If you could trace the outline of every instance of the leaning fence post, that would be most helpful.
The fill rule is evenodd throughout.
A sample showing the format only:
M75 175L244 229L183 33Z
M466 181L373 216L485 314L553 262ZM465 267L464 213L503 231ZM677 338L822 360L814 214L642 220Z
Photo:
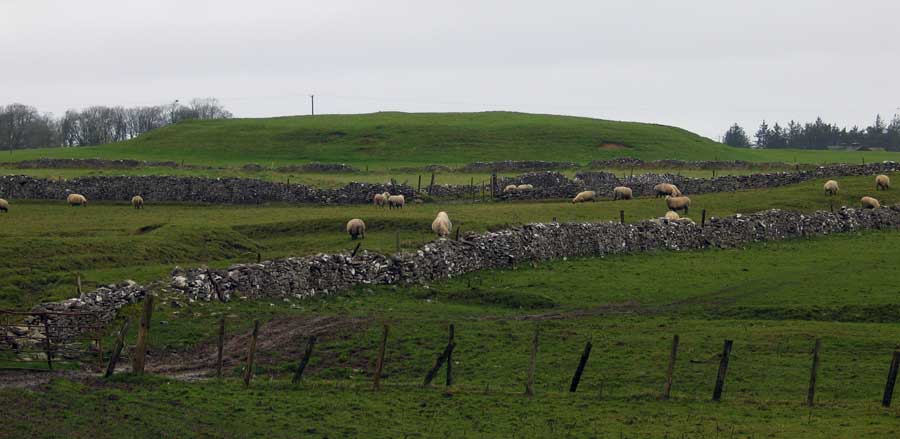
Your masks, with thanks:
M433 194L433 189L435 182L435 174L433 171L431 175L431 180L428 191L428 194L431 195Z
M106 370L103 378L107 378L113 375L117 363L119 359L124 346L126 336L130 323L130 319L126 319L123 323L122 327L117 336L116 342Z
M306 348L304 352L304 355L292 379L292 383L296 383L299 382L306 367L310 359L312 354L313 348L317 340L315 335L311 335L308 340Z
M705 226L706 214L706 209L702 209L701 216L701 227Z
M80 275L78 275L76 281L77 289L77 293L80 298L83 293L82 286L82 280Z
M352 252L351 257L355 257L361 245L361 242L358 242L356 246Z
M423 387L429 385L432 381L435 376L439 371L444 362L446 362L450 357L452 352L455 347L455 342L454 344L452 341L447 344L445 348L440 355L439 355L431 369L427 373L423 383Z
M253 375L254 362L255 360L256 347L259 329L259 320L254 320L254 327L252 332L248 351L247 364L243 379L245 387L249 385Z
M223 361L224 339L225 331L225 318L220 318L219 324L217 346L217 352L216 375L217 379L222 377Z
M591 352L592 347L592 343L588 341L585 346L574 375L571 382L569 391L573 393L576 392L578 386L582 375Z
M376 365L373 378L373 390L380 390L380 381L384 363L384 358L387 339L388 337L389 327L386 323L383 327L383 332L376 361Z
M882 407L890 407L894 388L898 372L898 368L900 368L900 351L894 351L890 367L882 401Z
M145 298L138 331L138 336L135 349L135 355L132 364L132 372L141 375L144 371L146 350L149 340L150 324L152 315L154 295L148 293Z
M666 375L666 380L662 394L660 397L661 400L667 400L670 398L670 394L673 381L673 375L677 357L677 352L679 341L679 337L676 333L673 337L672 345Z
M536 361L539 339L539 328L536 324L532 341L530 361L527 373L527 378L525 394L527 396L534 396L534 378L536 366Z
M724 386L724 383L727 371L729 359L729 355L731 351L733 342L732 340L725 340L723 348L722 356L717 374L713 396L713 401L720 401Z
M819 355L821 346L821 342L819 338L816 338L814 348L812 354L812 365L810 375L809 388L808 386L807 405L812 408L814 404L815 390L819 365Z

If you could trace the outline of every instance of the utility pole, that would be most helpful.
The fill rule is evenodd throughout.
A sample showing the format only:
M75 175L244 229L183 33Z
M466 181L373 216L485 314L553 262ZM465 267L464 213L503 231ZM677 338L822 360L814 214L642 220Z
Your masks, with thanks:
M310 95L311 101L311 115L315 115L314 99L314 95Z

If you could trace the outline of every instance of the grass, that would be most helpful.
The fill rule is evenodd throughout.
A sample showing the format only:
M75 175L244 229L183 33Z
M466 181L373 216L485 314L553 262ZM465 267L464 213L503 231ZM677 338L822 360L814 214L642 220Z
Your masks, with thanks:
M212 339L217 319L225 316L229 334L246 333L253 318L263 319L263 329L282 318L302 322L325 316L364 323L323 333L302 384L290 385L289 378L303 345L301 333L277 347L258 352L257 376L248 390L239 382L240 365L232 367L223 381L182 382L151 376L141 378L125 374L110 380L56 381L34 390L0 390L0 402L11 408L2 427L9 437L115 437L119 436L282 437L400 437L405 436L524 437L891 437L900 432L899 410L879 407L885 371L896 343L897 316L876 324L866 315L842 323L803 318L781 319L768 309L813 309L860 305L873 310L898 301L893 269L900 254L900 233L884 231L755 245L742 249L632 255L550 262L534 267L476 273L429 286L360 288L339 296L271 305L264 300L172 305L169 296L157 301L151 333L151 363L164 361L160 353L183 350ZM450 392L419 387L423 375L446 340L446 326L456 323L455 384ZM370 373L382 321L391 323L382 392L371 392ZM708 402L724 338L735 340L723 403ZM535 398L522 396L531 336L537 324L524 316L541 316ZM804 406L810 361L809 352L816 336L822 339L823 349L815 409ZM672 334L681 335L672 401L658 402ZM577 394L566 391L582 347L589 339L595 345ZM734 308L760 312L738 318L722 316Z
M546 222L555 217L560 221L595 221L618 220L620 210L625 210L627 222L662 216L666 210L664 201L654 198L640 198L629 201L611 201L574 205L565 201L499 203L465 203L448 201L410 206L400 212L368 206L296 206L282 205L240 206L148 203L143 210L135 211L126 203L96 202L83 209L69 207L62 202L13 201L11 213L0 215L0 278L0 307L24 308L39 302L71 296L74 277L81 274L87 288L128 278L144 282L162 277L175 264L224 266L231 263L255 261L259 252L264 259L348 250L355 245L346 235L343 226L351 218L358 217L367 222L368 234L362 249L387 253L395 251L396 235L399 231L403 249L411 250L433 239L430 224L437 211L445 209L462 232L494 230L531 222ZM774 208L808 211L827 209L829 201L820 190L822 180L774 189L695 195L691 215L698 220L700 211L705 208L710 216L723 216L735 213L749 213ZM834 199L835 206L847 205L856 206L861 195L873 194L871 177L841 178L842 193ZM874 194L885 204L900 203L896 190Z
M184 122L154 131L132 140L104 146L11 151L4 160L15 161L48 157L73 158L130 159L183 162L187 164L234 166L252 162L268 166L303 163L314 161L348 163L361 169L384 170L402 166L421 166L429 164L460 165L474 161L517 160L571 161L585 164L591 160L628 156L644 159L735 160L814 163L897 160L900 154L884 152L843 152L784 150L753 150L732 148L679 128L653 124L612 121L578 117L500 112L468 113L405 113L385 112L359 115L330 115Z

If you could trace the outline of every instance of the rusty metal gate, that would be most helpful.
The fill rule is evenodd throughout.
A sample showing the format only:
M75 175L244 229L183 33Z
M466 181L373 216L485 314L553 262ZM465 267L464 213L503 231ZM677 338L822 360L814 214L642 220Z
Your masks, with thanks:
M88 365L92 362L102 367L103 363L102 336L103 325L95 313L19 311L0 310L0 369L19 369L52 370L55 364L71 364Z

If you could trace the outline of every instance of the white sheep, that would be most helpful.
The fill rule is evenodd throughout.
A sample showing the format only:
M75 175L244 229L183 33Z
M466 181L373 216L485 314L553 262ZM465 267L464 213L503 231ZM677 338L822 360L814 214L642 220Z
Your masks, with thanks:
M867 209L875 209L880 208L880 203L877 199L867 196L863 196L860 200L862 208Z
M674 184L666 183L661 183L654 186L653 189L656 193L657 198L664 196L670 196L677 197L682 195L681 191Z
M67 196L67 201L70 206L86 206L88 200L83 195L79 194L71 194Z
M582 202L593 201L596 195L595 191L583 191L578 193L572 201L573 204Z
M671 221L675 221L679 219L680 217L678 213L670 210L671 211L666 212L664 216L665 219Z
M446 237L450 235L452 228L452 224L446 212L442 211L437 214L435 219L432 224L432 230L440 237Z
M390 195L388 192L386 192L379 194L375 194L373 198L374 204L376 206L380 207L384 207Z
M520 192L525 191L529 191L534 189L534 186L530 184L521 184L516 187L516 190Z
M131 200L131 202L132 206L136 209L140 209L142 208L144 203L144 199L139 195L135 195Z
M5 199L0 198L0 212L8 213L9 207L9 202Z
M620 199L623 200L630 200L633 196L633 192L630 188L622 186L614 187L613 194L613 199L616 200Z
M358 238L365 238L366 225L361 219L355 218L347 222L346 229L352 240L356 240Z
M503 193L513 193L517 191L518 190L518 186L511 184L512 185L508 185L503 189Z
M837 194L839 190L839 186L837 181L833 180L829 180L824 183L823 188L826 195L832 196Z
M683 196L671 197L673 196L666 196L665 200L669 210L674 211L684 210L684 213L687 214L690 206L691 202L690 198Z
M886 175L877 175L875 182L876 180L876 190L888 190L890 186L890 178Z
M405 198L402 194L400 195L392 195L388 197L388 206L390 210L395 208L400 209L404 207L405 203Z

